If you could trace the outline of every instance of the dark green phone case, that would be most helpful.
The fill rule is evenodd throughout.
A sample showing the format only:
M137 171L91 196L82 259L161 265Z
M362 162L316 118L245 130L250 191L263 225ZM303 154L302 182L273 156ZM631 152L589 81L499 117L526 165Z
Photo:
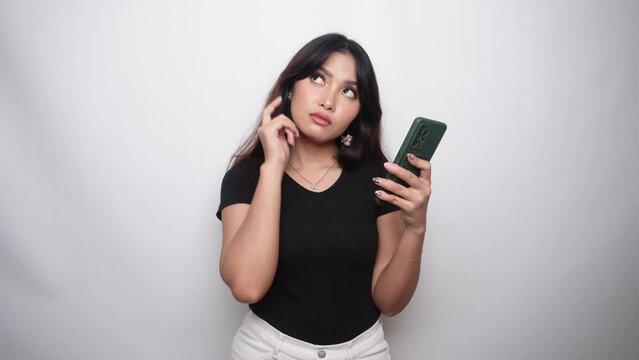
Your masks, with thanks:
M407 154L411 153L420 158L430 161L447 128L445 123L421 117L417 117L413 122L393 162L410 171L419 177L419 169L410 164L407 158ZM407 187L408 185L404 181L387 172L385 178L392 180ZM387 204L386 202L382 201L378 198L374 198L379 206Z

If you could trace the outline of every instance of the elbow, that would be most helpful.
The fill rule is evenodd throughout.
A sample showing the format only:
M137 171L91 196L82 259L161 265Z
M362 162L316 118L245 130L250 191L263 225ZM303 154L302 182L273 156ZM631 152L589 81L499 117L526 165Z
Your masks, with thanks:
M387 317L393 317L399 314L404 308L404 306L382 306L377 308L381 311L381 313Z
M399 314L403 309L383 309L385 310L380 309L381 313L387 317L393 317Z
M254 271L246 271L246 269L239 272L237 268L233 268L228 264L220 260L219 272L222 279L231 291L233 297L239 302L249 304L257 303L259 301L265 296L269 289L273 280L273 276L268 277L260 276Z
M257 303L259 301L265 296L267 290L256 284L244 282L236 281L234 282L226 282L228 287L229 287L234 298L239 302L249 304Z
M257 303L258 301L262 299L265 293L254 287L244 286L246 287L234 286L230 286L231 291L234 298L239 302L249 304Z
M399 314L405 308L407 304L404 304L396 301L392 301L392 299L385 299L381 297L377 296L373 296L373 300L377 307L380 312L387 317L393 317Z
M239 302L249 304L256 303L263 298L267 291L268 290L253 282L236 277L229 276L222 271L221 272L221 276L223 280L229 288L234 298Z

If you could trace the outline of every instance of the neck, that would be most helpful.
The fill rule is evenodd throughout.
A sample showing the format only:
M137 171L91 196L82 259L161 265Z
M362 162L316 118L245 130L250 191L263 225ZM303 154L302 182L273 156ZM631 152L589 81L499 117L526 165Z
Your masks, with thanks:
M337 160L338 147L334 143L320 144L314 143L301 137L296 140L296 145L291 148L289 163L291 163L298 168L308 168L331 167Z

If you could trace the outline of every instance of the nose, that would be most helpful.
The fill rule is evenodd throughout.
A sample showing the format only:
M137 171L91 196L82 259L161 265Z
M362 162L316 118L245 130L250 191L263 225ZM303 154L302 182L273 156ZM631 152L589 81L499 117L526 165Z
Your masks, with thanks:
M329 89L326 89L322 95L322 96L320 100L320 106L326 110L327 111L333 111L335 106L335 92Z

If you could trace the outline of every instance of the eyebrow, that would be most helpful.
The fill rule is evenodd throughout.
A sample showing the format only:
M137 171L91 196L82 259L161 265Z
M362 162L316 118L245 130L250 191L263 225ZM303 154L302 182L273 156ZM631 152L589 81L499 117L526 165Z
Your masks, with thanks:
M323 66L321 66L318 70L326 74L327 76L332 77L333 77L333 74L327 69ZM352 80L345 80L344 82L347 84L355 86L357 86L357 82Z

